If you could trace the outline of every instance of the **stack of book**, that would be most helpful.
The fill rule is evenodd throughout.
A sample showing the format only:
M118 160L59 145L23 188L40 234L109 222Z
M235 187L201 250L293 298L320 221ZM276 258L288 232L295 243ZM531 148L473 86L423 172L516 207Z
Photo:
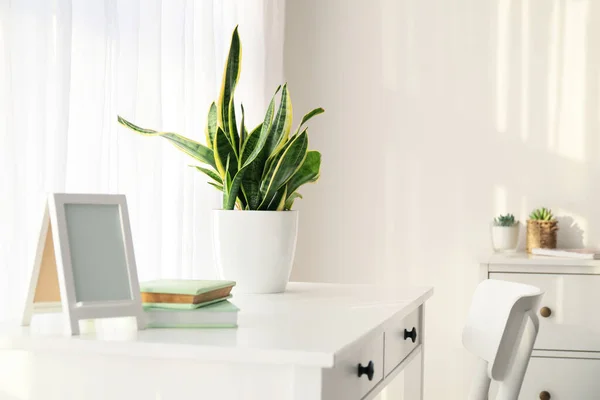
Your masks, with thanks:
M535 255L549 256L580 259L595 260L600 259L600 249L592 248L585 248L577 249L573 248L567 249L553 249L537 248L533 248L531 253Z
M143 306L147 319L147 327L152 328L232 328L237 327L237 314L239 309L229 300L232 296L231 291L235 285L234 281L211 280L153 280L155 281L140 282L141 295Z

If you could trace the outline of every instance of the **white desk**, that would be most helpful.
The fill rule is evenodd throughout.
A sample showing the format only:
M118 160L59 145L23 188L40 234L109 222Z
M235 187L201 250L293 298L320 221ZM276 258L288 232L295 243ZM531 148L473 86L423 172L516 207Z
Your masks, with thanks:
M0 399L88 400L177 399L196 398L234 400L348 400L371 399L413 360L417 366L411 371L417 375L406 382L405 400L422 400L423 319L424 304L434 291L430 288L387 288L374 286L291 283L286 293L277 295L234 295L233 302L241 308L238 329L192 330L161 329L137 331L123 327L129 320L98 324L94 331L72 337L53 332L51 319L44 315L35 316L31 328L0 326ZM362 376L358 376L358 363L365 367ZM369 362L373 362L372 379L368 366Z

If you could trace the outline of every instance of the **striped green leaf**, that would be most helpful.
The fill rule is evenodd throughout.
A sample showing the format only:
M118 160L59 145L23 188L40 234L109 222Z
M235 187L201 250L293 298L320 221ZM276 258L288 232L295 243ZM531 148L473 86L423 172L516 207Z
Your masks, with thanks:
M286 84L282 89L280 105L272 125L271 125L265 149L268 158L270 158L283 148L288 139L291 128L293 116L293 112L291 100Z
M208 182L208 184L214 187L218 190L222 192L224 191L224 189L222 185L217 184L213 182Z
M222 178L215 172L212 170L211 170L197 166L194 166L196 169L202 172L208 176L212 179L217 183L219 184L223 184Z
M280 199L276 208L276 211L283 211L286 203L287 193L287 186L284 186L283 189L282 195Z
M295 137L303 125L309 120L313 117L320 114L324 112L324 109L320 108L316 108L308 113L304 116L294 135ZM265 175L272 167L272 164L276 161L282 148L283 147L277 147L269 157L267 160L265 167L263 171ZM289 140L286 136L285 141Z
M275 104L275 98L281 87L278 87L269 105L263 122L248 135L244 143L241 156L243 173L240 178L243 192L244 193L250 209L258 209L261 199L259 188L264 166L264 156L262 152L269 134L269 128L272 124Z
M228 210L234 209L232 205L229 209L228 206L230 201L231 187L232 182L230 173L229 172L230 161L231 159L228 154L225 169L225 173L223 181L223 209ZM233 203L235 203L235 196L233 199Z
M317 181L320 175L321 155L318 151L308 151L305 159L301 166L290 179L287 184L290 196L301 186L307 183Z
M229 105L229 110L228 114L229 124L229 134L230 142L232 145L236 157L239 153L240 143L240 139L238 135L237 124L236 120L235 111L234 99L232 96Z
M224 181L225 179L226 171L230 171L233 175L237 172L238 168L237 158L228 137L225 134L221 127L217 127L217 133L213 144L216 169ZM224 163L229 157L231 165L228 170L224 164Z
M270 129L273 122L273 117L275 98L281 87L278 87L268 107L263 123L262 123L259 136L250 142L251 134L244 144L242 154L242 162L243 166L247 166L251 163L254 162L261 153L267 141Z
M293 206L294 201L298 198L302 199L302 195L301 194L297 192L293 192L286 198L284 209L287 210L291 210L291 209Z
M237 198L241 199L240 193L241 189L241 185L245 171L243 168L242 170L238 171L231 183L229 187L229 193L226 205L225 204L225 209L233 209ZM246 204L244 201L241 201L241 209L245 208Z
M295 133L296 134L298 134L305 123L313 117L320 114L324 113L325 110L322 108L316 108L311 111L304 116L301 121Z
M237 25L232 35L228 57L224 69L219 99L217 106L218 108L218 124L225 132L229 132L229 106L234 93L240 75L241 65L242 49Z
M251 209L257 209L261 202L260 187L260 170L258 174L257 173L261 166L252 164L244 169L244 175L242 179L242 188L246 198L248 204Z
M206 138L206 142L209 148L212 148L213 141L216 134L217 124L217 107L214 101L210 106L207 121L207 125L205 131Z
M280 204L285 203L285 194L286 190L285 186L277 191L269 195L267 199L266 197L263 202L257 209L267 211L276 211L279 207Z
M302 165L307 154L308 137L305 129L302 133L294 137L287 145L277 163L273 165L272 169L261 183L260 191L263 198L262 204L281 188L282 188L293 175Z
M241 185L241 178L240 181L238 192L238 198L240 207L238 207L242 210L247 209L248 205L248 201L245 193ZM235 182L235 177L232 183L232 184L232 187Z
M260 182L260 177L262 173L262 165L257 162L244 162L245 168L243 165L244 174L241 178L241 190L244 194L248 205L250 209L256 209L260 203L260 194L259 190ZM262 128L262 124L260 124L248 135L245 141L242 156L242 160L248 160L258 142Z
M201 162L207 164L216 169L216 162L213 151L209 148L197 142L175 133L161 132L142 128L128 121L120 116L118 116L118 122L122 125L144 136L157 136L162 137L168 140L177 148L188 155Z
M283 156L288 147L293 143L293 141L296 137L291 141L289 141L279 153L268 159L263 170L263 174L261 179L261 183L264 183L267 179L267 177L273 175L274 170Z
M243 104L241 104L242 117L241 124L240 132L239 137L240 135L239 142L239 153L241 156L243 148L242 150L242 148L245 141L248 136L248 132L246 127L245 124L245 112Z

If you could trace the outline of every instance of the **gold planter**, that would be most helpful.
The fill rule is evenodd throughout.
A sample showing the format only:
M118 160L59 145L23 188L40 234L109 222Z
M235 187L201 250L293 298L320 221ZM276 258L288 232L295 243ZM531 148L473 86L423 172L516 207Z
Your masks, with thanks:
M533 248L540 248L555 249L557 246L557 240L558 222L555 220L550 221L528 220L527 222L526 249L529 254Z

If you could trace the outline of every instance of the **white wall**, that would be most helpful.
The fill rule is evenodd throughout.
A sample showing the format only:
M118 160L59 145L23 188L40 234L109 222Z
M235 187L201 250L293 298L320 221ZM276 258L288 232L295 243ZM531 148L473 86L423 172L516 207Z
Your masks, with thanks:
M327 112L311 125L311 146L324 152L321 182L302 190L306 198L296 203L302 214L297 262L292 279L350 282L390 282L434 285L436 292L427 310L426 399L466 399L472 359L461 347L460 334L470 297L478 279L478 258L489 251L489 221L499 212L512 212L523 221L532 207L547 205L563 216L559 244L569 246L585 243L600 244L600 185L600 1L589 0L288 0L285 67L297 119L312 107L323 106Z

